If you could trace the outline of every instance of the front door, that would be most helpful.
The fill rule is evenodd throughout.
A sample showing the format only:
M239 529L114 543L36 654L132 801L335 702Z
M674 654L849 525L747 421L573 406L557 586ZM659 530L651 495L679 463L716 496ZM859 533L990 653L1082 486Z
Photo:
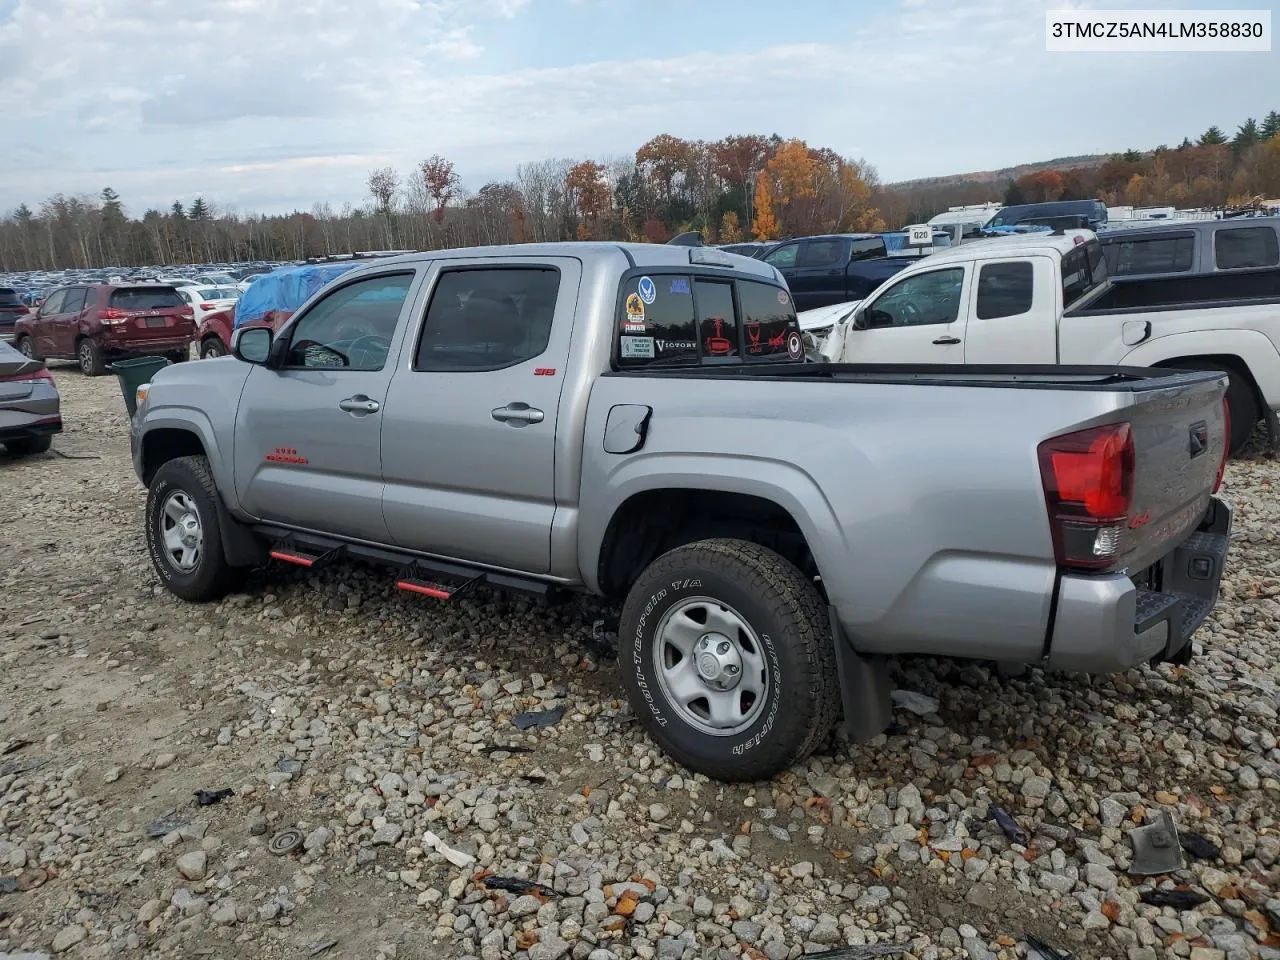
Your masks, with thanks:
M390 387L383 424L384 515L395 541L402 547L426 553L540 574L550 570L550 541L556 509L555 482L558 407L568 372L568 358L581 274L580 261L558 257L523 257L475 268L458 261L440 262L420 335L404 355ZM562 448L567 451L573 441L565 437Z
M79 320L85 306L86 292L85 288L73 288L67 291L56 316L51 318L51 332L55 354L63 356L75 356L77 335L79 330Z
M960 307L965 302L966 266L953 266L917 274L896 281L859 309L855 324L848 332L841 359L849 363L959 364L964 362L964 321Z
M390 539L382 514L381 433L388 386L405 327L399 320L416 278L412 267L354 279L324 293L279 334L288 344L281 368L253 367L240 398L236 419L234 469L236 489L242 507L256 518L273 523L384 544Z
M54 321L68 291L64 290L56 290L48 296L37 312L32 324L36 355L42 357L52 357L57 356L54 346Z

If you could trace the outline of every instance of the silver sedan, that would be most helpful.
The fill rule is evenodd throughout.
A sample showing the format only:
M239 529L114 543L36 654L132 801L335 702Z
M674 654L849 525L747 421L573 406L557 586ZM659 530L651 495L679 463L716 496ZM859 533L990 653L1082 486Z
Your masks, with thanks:
M0 440L11 454L19 456L44 452L50 448L53 435L61 431L60 396L51 375L42 361L29 359L6 343L0 342Z

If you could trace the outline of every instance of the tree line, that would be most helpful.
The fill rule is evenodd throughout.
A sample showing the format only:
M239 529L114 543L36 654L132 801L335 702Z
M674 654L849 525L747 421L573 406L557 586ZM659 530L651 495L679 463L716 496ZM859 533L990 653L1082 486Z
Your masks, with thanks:
M715 142L691 141L663 133L646 142L632 157L601 160L550 159L518 166L514 180L488 182L473 193L466 190L452 160L434 154L406 172L388 167L370 171L364 184L368 202L335 210L326 204L280 216L219 211L204 198L130 218L119 195L108 186L96 197L55 195L33 210L24 203L0 221L0 271L289 259L370 249L429 249L471 245L578 239L664 242L679 231L698 230L710 241L730 242L836 230L884 229L885 222L874 206L879 184L875 169L864 161L774 135L731 136Z
M372 249L417 249L575 239L664 242L676 233L698 229L709 243L763 240L833 231L877 231L925 220L950 205L994 201L1010 203L1098 197L1110 204L1234 207L1261 198L1280 198L1280 114L1273 110L1261 122L1248 118L1230 139L1217 125L1175 147L1125 151L1094 164L1036 171L1004 184L958 181L943 187L908 189L883 186L870 163L775 134L731 136L715 142L685 140L665 133L654 137L630 156L597 160L548 159L518 166L514 180L489 182L470 193L450 159L434 154L407 171L387 167L370 171L365 179L366 202L269 215L220 210L203 197L129 217L121 197L108 186L97 197L54 195L33 209L24 203L0 220L0 271L294 259Z

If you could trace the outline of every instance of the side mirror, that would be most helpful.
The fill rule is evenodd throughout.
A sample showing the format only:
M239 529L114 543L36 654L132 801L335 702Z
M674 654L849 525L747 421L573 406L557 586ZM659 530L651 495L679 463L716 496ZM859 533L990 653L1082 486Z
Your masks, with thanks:
M266 364L270 356L273 343L273 332L270 328L260 327L249 327L240 329L234 332L231 347L233 355L245 362L262 365Z

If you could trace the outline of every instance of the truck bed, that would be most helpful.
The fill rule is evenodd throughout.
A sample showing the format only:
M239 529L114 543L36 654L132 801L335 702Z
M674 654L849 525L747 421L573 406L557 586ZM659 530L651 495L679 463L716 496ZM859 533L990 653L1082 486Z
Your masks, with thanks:
M1094 297L1085 299L1078 307L1066 311L1066 316L1121 315L1137 312L1254 305L1280 302L1280 268L1267 268L1258 270L1182 275L1136 280L1114 280Z

